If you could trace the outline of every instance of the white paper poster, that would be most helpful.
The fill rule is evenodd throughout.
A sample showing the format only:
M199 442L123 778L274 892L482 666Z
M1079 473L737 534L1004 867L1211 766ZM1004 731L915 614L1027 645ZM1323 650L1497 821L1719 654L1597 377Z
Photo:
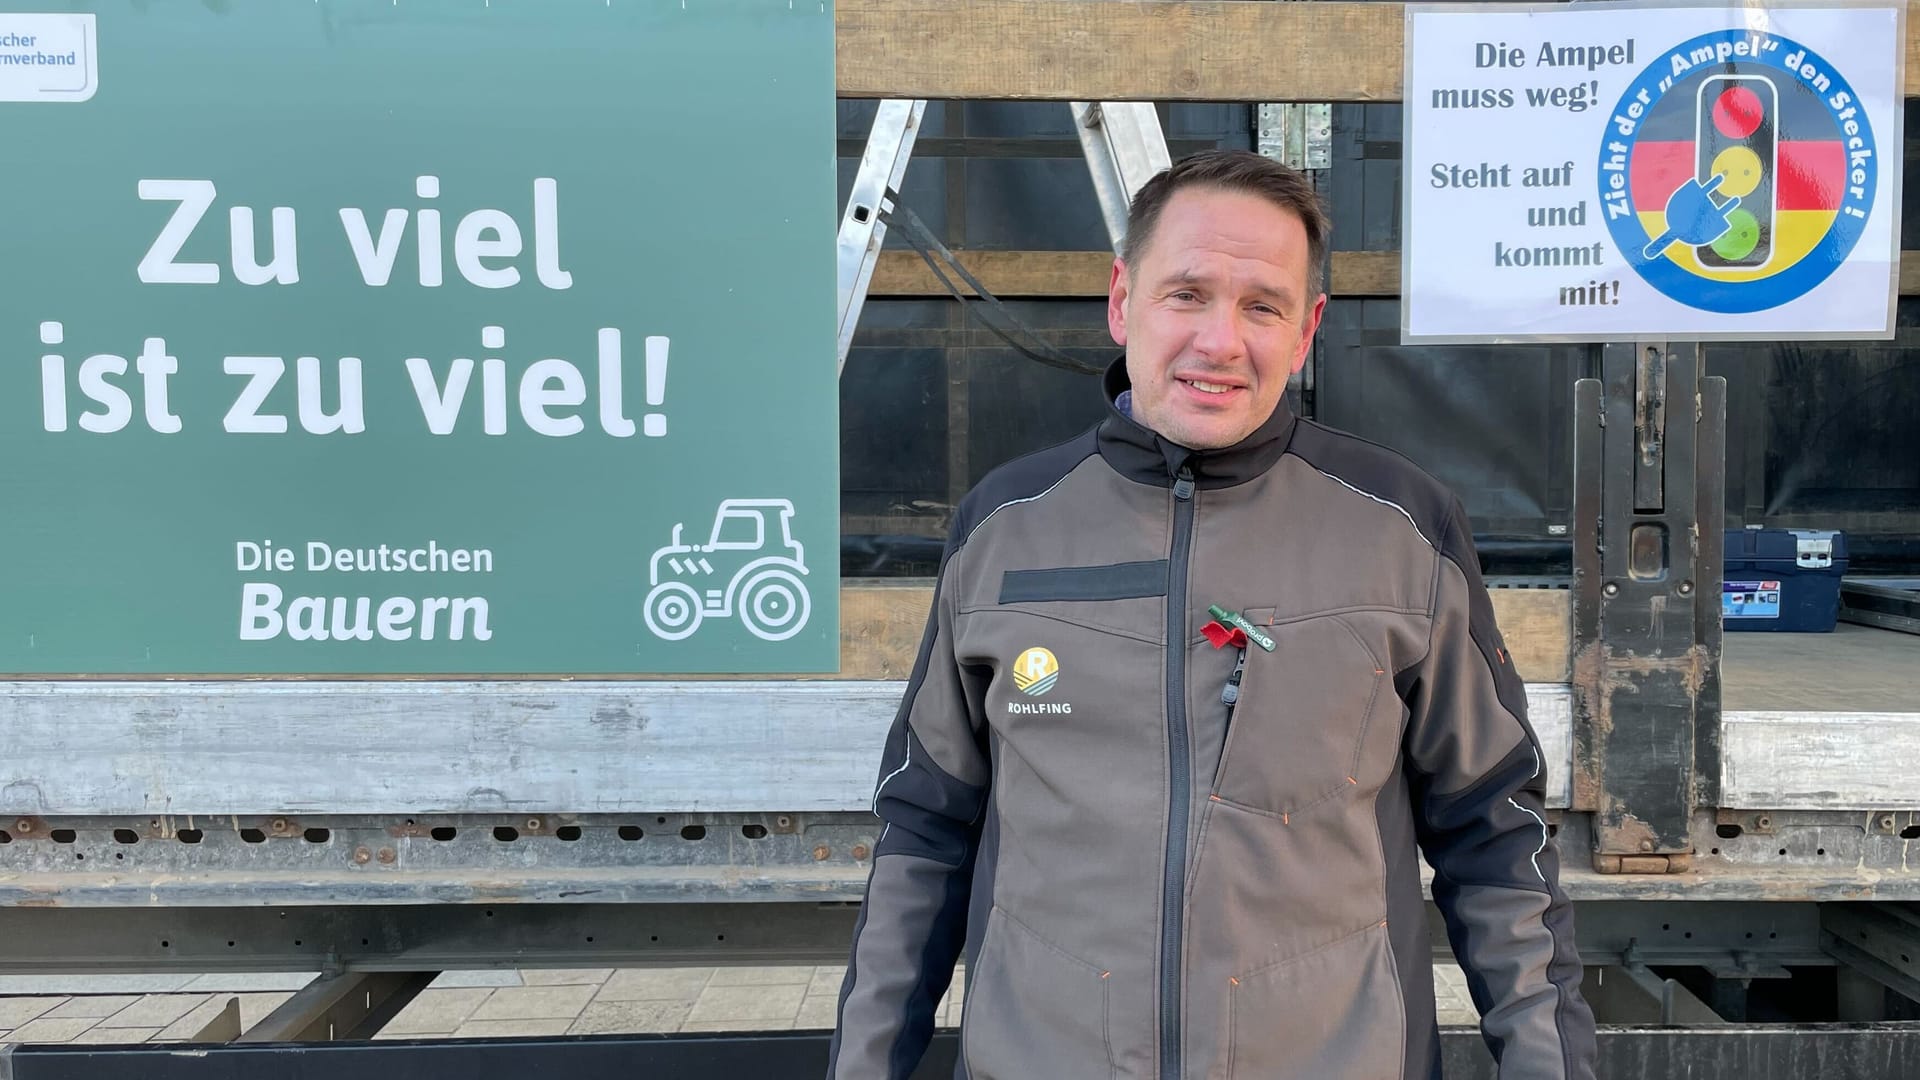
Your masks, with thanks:
M1902 144L1904 4L1787 7L1628 3L1407 6L1401 338L1407 342L1459 342L1892 338L1897 294Z

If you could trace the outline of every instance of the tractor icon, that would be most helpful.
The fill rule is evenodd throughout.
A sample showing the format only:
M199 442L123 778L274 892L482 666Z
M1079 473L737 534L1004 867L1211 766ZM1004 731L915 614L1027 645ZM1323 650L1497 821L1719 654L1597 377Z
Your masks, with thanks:
M707 615L726 619L736 612L749 632L766 641L782 641L795 635L807 624L811 598L800 576L808 573L801 546L792 536L793 503L783 499L727 499L720 503L707 544L689 546L682 542L683 523L674 524L671 542L651 554L649 578L650 590L642 607L646 625L657 637L674 642L692 636ZM702 579L725 580L725 586L707 587Z

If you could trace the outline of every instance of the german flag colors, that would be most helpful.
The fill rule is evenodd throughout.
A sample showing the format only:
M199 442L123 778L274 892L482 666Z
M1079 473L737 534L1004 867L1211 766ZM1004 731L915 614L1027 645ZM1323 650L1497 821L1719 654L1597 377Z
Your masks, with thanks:
M1664 209L1672 192L1692 178L1705 183L1719 176L1713 198L1722 205L1736 196L1741 202L1728 213L1728 231L1709 245L1673 244L1664 256L1695 276L1722 281L1752 281L1772 276L1797 264L1817 248L1833 226L1846 186L1847 154L1825 104L1808 88L1776 69L1725 64L1673 86L1656 104L1632 148L1628 171L1629 190L1638 219L1651 238L1666 232Z

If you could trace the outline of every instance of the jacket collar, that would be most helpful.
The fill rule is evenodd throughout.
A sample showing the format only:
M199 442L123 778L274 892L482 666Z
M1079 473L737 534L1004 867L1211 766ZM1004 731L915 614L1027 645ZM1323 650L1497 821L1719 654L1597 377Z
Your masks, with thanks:
M1126 477L1147 484L1170 487L1182 466L1191 467L1196 486L1203 489L1230 487L1254 479L1272 467L1286 451L1297 424L1284 394L1267 420L1240 442L1227 448L1196 451L1172 442L1135 420L1122 404L1131 389L1123 355L1110 364L1102 380L1108 413L1095 430L1098 449L1109 465Z

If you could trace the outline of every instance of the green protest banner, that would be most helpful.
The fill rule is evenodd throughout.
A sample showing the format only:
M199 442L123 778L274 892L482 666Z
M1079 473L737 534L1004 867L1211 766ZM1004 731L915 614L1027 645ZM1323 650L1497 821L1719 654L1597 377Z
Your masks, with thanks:
M23 674L504 674L828 671L838 667L838 441L835 318L834 24L831 4L782 0L270 0L143 5L102 2L0 8L0 673Z

